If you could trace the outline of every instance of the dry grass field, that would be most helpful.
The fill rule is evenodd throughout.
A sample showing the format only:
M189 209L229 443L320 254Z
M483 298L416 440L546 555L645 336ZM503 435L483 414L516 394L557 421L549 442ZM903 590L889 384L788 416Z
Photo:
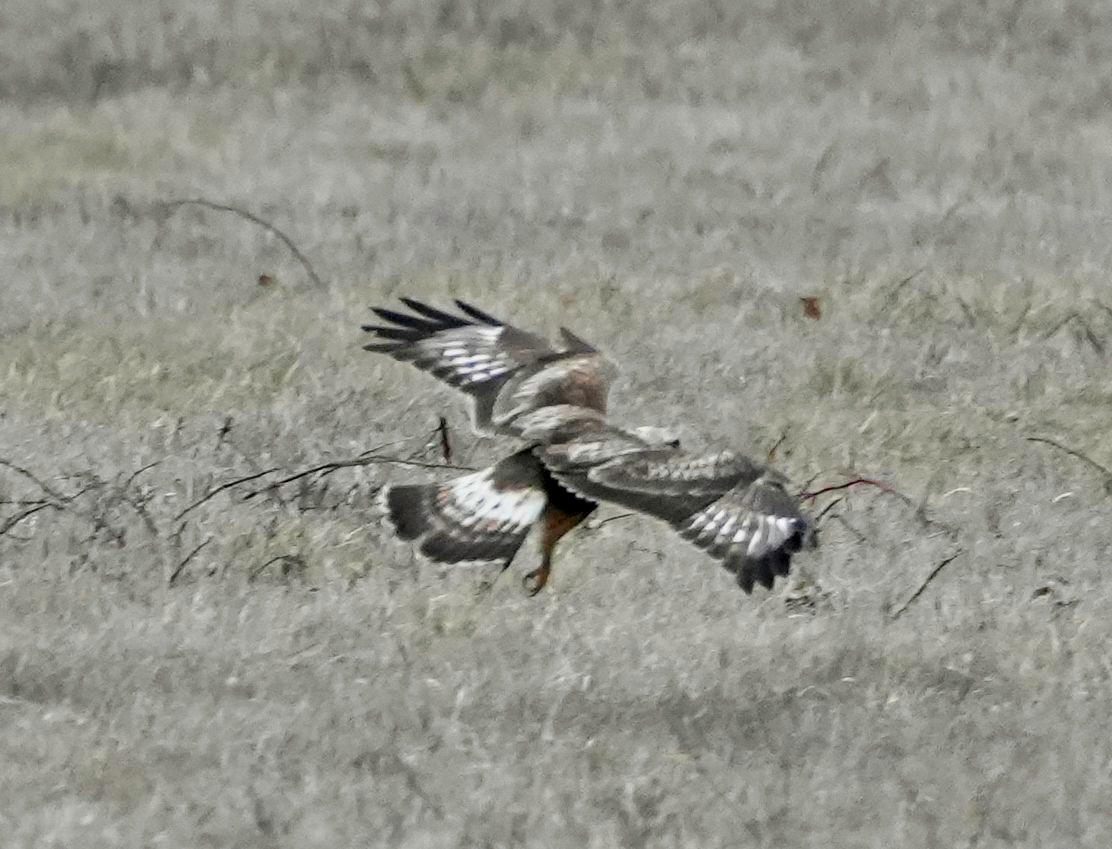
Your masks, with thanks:
M195 4L5 0L0 15L0 826L4 847L1064 847L1112 846L1112 474L1035 437L1045 437L1112 467L1112 10L1099 0L902 0L619 3L614 0L445 0L435 3L198 0ZM363 454L439 463L432 430L445 415L460 464L485 463L507 447L470 434L462 405L427 376L359 350L367 308L405 294L443 305L460 296L521 325L552 332L563 323L605 348L624 368L613 401L618 422L678 426L687 445L768 453L800 487L865 474L892 482L911 503L863 487L822 497L822 547L803 556L789 585L747 597L708 559L650 519L626 518L577 530L564 542L551 587L530 600L518 582L537 557L531 544L510 573L429 566L389 539L373 500L383 483L453 474L383 461L268 486L302 469ZM190 197L241 207L281 230L307 258L316 280L275 233L232 212L166 202ZM821 298L821 320L804 316L802 296ZM224 483L258 475L192 506Z

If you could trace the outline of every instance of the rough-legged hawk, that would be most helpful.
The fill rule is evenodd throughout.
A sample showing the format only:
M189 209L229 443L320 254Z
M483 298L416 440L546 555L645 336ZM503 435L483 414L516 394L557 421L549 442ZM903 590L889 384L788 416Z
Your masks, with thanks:
M541 523L541 566L524 577L525 587L535 594L548 582L556 542L594 511L600 501L615 504L662 519L736 575L738 584L748 594L756 583L770 589L776 577L788 574L791 555L815 541L814 526L777 472L733 452L691 457L654 428L622 429L607 420L607 397L613 368L594 346L561 327L562 345L555 349L544 339L507 324L459 300L457 315L402 297L409 313L374 307L385 324L362 327L378 338L364 347L412 364L471 396L474 428L479 433L505 435L522 440L526 446L489 468L442 483L390 486L383 495L389 518L400 538L416 543L422 554L437 562L501 561L507 568L534 524Z

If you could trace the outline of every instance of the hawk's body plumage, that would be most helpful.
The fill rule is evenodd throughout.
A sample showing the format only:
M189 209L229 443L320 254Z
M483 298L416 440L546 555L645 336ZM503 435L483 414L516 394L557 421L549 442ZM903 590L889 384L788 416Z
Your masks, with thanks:
M544 339L503 323L484 312L459 301L460 316L403 297L412 314L375 307L376 314L390 325L365 325L379 340L364 347L415 365L471 396L475 431L517 437L528 445L490 468L443 483L391 486L383 494L388 514L400 538L415 542L423 554L436 562L502 561L507 567L535 523L541 525L542 565L525 579L534 593L546 584L556 543L604 501L660 518L735 574L739 585L748 593L756 583L771 588L776 576L788 574L791 555L815 540L813 526L776 472L733 452L691 457L653 428L624 429L607 420L607 399L614 368L592 345L561 327L562 348L552 348Z

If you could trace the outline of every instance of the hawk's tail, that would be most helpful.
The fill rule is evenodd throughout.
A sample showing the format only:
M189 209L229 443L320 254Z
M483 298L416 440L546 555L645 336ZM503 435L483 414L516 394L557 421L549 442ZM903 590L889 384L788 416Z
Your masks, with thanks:
M545 508L546 497L542 488L539 463L528 450L509 457L489 468L442 483L389 486L384 492L382 501L394 530L400 539L416 543L420 552L432 561L446 563L473 561L510 561Z

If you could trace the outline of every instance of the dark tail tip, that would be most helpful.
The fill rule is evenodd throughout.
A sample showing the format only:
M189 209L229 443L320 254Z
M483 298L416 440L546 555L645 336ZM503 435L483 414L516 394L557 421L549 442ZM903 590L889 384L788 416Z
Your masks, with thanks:
M436 486L429 484L391 486L387 489L385 501L389 514L389 518L394 527L399 538L406 541L415 540L430 529L428 510L429 499Z

